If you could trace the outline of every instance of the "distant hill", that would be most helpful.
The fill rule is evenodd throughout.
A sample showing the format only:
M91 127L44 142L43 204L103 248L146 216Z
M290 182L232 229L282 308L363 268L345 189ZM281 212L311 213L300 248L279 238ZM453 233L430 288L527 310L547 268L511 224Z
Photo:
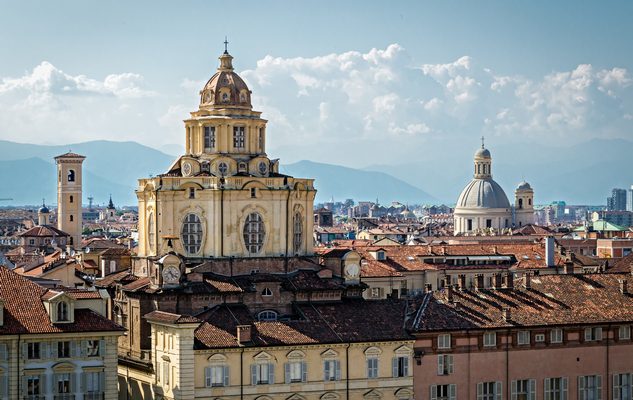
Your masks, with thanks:
M377 197L381 203L385 204L395 201L418 204L436 202L435 198L424 191L388 174L381 172L366 171L334 165L318 163L304 160L296 163L280 166L280 172L297 177L314 178L317 191L317 202L329 201L333 196L338 202L348 198L352 198L357 201L374 201Z

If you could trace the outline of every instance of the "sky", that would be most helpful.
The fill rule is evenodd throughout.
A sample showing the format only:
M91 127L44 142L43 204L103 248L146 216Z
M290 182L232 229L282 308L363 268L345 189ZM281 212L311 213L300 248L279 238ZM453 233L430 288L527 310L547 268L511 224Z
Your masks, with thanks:
M405 164L429 154L444 154L447 159L474 152L484 135L488 146L520 147L527 143L563 147L594 139L633 139L633 23L633 1L390 1L234 1L55 1L0 2L0 139L29 143L64 144L100 139L134 141L164 150L184 143L183 119L198 106L198 92L214 72L227 35L236 70L251 87L254 106L268 121L268 155L287 163L305 159L354 167Z

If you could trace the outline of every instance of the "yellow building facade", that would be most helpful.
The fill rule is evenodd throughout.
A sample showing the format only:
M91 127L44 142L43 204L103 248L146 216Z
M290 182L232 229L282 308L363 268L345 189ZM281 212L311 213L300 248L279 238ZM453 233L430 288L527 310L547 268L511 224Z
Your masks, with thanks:
M230 257L259 257L309 255L313 253L312 231L313 227L312 215L315 192L312 179L299 179L280 174L278 160L270 160L266 153L266 120L262 119L260 112L252 110L251 93L244 81L234 71L231 57L226 51L220 58L220 67L200 92L200 106L185 121L185 153L172 164L167 173L152 178L139 180L137 192L139 208L139 256L150 272L153 268L146 258L158 257L173 251L189 260Z

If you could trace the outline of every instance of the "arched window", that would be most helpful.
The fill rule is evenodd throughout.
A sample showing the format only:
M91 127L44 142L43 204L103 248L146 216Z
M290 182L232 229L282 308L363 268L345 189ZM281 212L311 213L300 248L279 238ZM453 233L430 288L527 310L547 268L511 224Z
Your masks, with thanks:
M303 238L302 236L303 226L303 219L301 213L296 212L294 216L293 227L293 239L294 251L295 253L299 251L301 247Z
M155 230L154 216L152 212L150 212L148 216L147 228L147 232L148 244L151 251L153 251L155 246L155 237L156 239Z
M521 209L523 208L523 199L519 198L521 199L518 199L518 208Z
M69 218L70 222L73 222L74 220L74 219L73 215L70 215Z
M261 321L276 321L278 316L277 312L276 312L272 310L263 310L265 311L261 311L258 315L258 320Z
M57 321L69 321L69 307L67 302L61 301L57 303Z
M260 214L256 213L250 213L245 222L243 232L244 240L248 252L254 254L260 252L263 246L265 234L265 228L263 220Z
M201 222L199 218L196 214L187 214L183 222L182 229L182 241L185 251L190 254L197 254L200 250L202 239L202 226Z
M530 199L528 199L528 205L532 205L532 200Z
M71 170L68 171L67 179L68 177L68 182L74 182L75 180L75 171L71 169Z
M262 292L262 296L272 296L273 294L270 288L264 288Z
M74 198L73 195L70 195L69 198L69 202L72 203L74 202Z
M222 162L221 161L218 165L218 171L222 176L226 176L228 171L228 166L226 163Z

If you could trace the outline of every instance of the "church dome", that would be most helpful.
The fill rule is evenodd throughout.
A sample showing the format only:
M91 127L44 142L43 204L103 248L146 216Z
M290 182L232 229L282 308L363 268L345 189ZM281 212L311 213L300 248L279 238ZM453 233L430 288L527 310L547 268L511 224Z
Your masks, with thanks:
M517 186L516 190L532 190L532 189L529 183L525 181L523 181Z
M485 148L481 147L483 148L478 149L475 154L474 157L477 158L491 158L491 154L489 150Z
M244 81L234 70L232 64L233 57L226 51L220 57L220 66L215 74L208 81L201 92L200 105L215 108L237 107L242 108L252 108L251 101L251 92Z
M43 204L41 208L39 208L38 213L42 214L46 214L50 213L50 210Z
M491 179L473 179L464 189L460 195L457 202L456 208L487 208L508 209L510 208L510 204L506 195L501 186Z

